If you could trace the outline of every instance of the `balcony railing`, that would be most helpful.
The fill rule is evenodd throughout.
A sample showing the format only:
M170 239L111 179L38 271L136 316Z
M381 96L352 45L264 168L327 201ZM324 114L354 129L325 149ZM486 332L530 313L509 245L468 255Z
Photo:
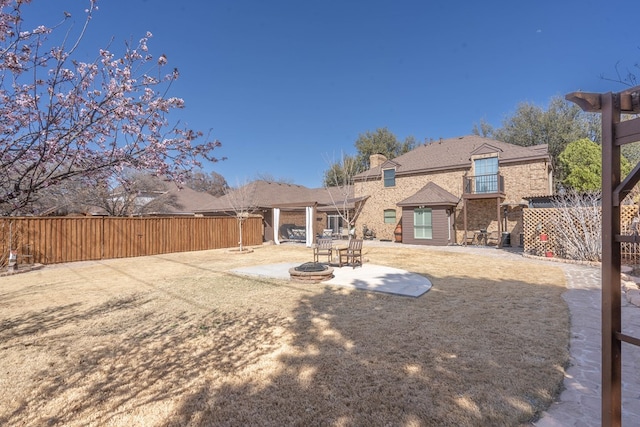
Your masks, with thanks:
M487 194L485 195L500 193L504 193L504 177L498 173L494 174L471 176L467 176L463 177L463 187L465 195L480 195Z

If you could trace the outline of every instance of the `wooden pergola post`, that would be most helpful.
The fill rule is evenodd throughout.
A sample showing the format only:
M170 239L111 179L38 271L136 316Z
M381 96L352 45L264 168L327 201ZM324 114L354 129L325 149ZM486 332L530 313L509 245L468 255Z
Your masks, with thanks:
M640 339L623 334L621 320L621 242L639 243L638 236L624 236L620 234L620 205L624 198L640 180L640 162L621 183L620 147L624 144L640 141L640 119L636 119L620 122L621 113L636 114L640 113L640 86L616 94L610 93L600 94L576 92L567 95L566 99L575 103L588 112L600 112L602 116L602 323L602 414L601 422L603 426L621 426L622 352L621 345L623 341L640 347Z
M464 246L468 245L467 244L468 223L467 220L467 201L466 197L463 201L463 215L464 235Z
M503 246L502 237L502 223L501 206L501 202L500 197L496 198L497 219L498 231L498 239L497 247L501 248Z
M615 203L613 196L615 189L620 184L620 146L614 143L614 124L620 121L620 110L615 108L613 94L608 93L601 96L602 106L602 265L602 426L619 426L621 422L621 343L614 335L621 330L621 280L620 276L621 268L620 243L615 241L615 236L620 234L620 212L619 203Z

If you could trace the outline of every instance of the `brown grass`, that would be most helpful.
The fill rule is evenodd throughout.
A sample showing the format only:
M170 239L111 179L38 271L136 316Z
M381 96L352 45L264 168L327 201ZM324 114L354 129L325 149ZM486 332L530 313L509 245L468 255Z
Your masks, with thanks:
M239 277L227 272L234 267L289 261L310 261L311 250L294 246L259 247L252 254L232 255L222 250L60 265L0 279L0 425L124 426L225 425L397 425L410 426L517 425L532 421L552 400L563 382L563 367L568 361L568 310L561 297L565 285L563 273L555 267L467 254L403 248L368 248L366 257L373 263L397 267L426 275L434 283L431 291L416 299L317 285L301 285L283 281Z

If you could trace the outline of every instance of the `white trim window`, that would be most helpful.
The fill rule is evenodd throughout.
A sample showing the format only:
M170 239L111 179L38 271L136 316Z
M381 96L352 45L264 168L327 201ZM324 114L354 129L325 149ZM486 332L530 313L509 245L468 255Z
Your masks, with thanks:
M395 224L396 222L396 210L394 209L385 209L384 212L384 223L387 224Z
M432 208L418 208L414 210L414 239L433 239L432 213Z
M497 193L498 189L498 157L490 157L486 158L477 159L474 161L475 179L475 194Z
M384 169L383 172L383 177L384 187L395 187L395 169Z

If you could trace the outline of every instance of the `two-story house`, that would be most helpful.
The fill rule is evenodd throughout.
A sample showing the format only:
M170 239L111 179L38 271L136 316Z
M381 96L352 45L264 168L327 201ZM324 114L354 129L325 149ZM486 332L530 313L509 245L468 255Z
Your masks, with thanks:
M527 196L552 194L552 175L550 158L547 145L524 147L472 135L426 143L391 161L380 155L371 156L370 169L355 176L354 196L365 200L355 226L359 229L364 225L375 230L378 238L391 240L400 236L404 243L431 245L464 244L473 236L480 237L496 236L499 242L502 232L508 232L510 241L518 241L522 228L522 207L527 204L522 199Z

